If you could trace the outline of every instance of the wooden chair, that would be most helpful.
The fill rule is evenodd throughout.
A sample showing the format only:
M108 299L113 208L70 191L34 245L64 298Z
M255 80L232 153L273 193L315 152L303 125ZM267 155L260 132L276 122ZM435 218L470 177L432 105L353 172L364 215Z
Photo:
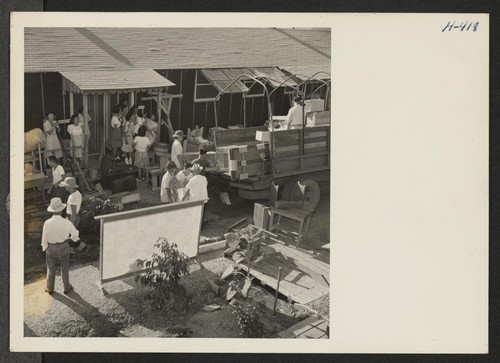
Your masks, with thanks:
M297 221L299 224L298 234L296 242L296 247L298 247L301 241L307 236L310 220L315 209L310 210L304 207L304 199L306 186L299 181L298 184L300 190L302 194L302 200L297 202L293 201L275 201L275 205L271 207L271 213L270 222L271 230L276 227L282 229L280 226L281 218L283 217ZM277 218L277 222L274 226L274 221L275 215ZM276 197L277 195L277 187L276 190ZM274 183L272 183L273 187Z

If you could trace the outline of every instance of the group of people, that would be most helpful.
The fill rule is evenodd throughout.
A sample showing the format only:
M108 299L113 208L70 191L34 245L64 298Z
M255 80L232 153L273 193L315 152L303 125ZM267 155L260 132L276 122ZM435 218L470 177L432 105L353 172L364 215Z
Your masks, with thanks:
M88 113L85 116L82 107L77 112L71 116L67 131L70 137L70 156L80 162L81 162L84 147L88 149L88 145L91 135L91 126L92 120ZM55 156L61 163L63 154L62 147L57 133L60 132L60 126L53 113L49 112L45 117L43 121L43 128L46 138L45 154L48 162L49 156Z
M152 146L157 136L155 130L148 130L146 123L147 119L144 110L144 106L133 105L129 110L128 103L125 99L119 104L114 106L112 110L111 129L108 144L112 149L115 160L120 160L122 155L126 165L134 165L139 168L138 180L143 180L147 176L145 171L149 166L148 149ZM155 115L150 116L151 121L155 122Z

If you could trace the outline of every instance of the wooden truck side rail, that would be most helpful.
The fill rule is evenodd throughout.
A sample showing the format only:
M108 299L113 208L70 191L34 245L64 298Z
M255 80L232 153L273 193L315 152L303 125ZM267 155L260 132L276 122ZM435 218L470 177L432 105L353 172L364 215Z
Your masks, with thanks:
M271 152L272 170L273 178L277 178L315 172L330 169L330 125L275 132L272 140Z

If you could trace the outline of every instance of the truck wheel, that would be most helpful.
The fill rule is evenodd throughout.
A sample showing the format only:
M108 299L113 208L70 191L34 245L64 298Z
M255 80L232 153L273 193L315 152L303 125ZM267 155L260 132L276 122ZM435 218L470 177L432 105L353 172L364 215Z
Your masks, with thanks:
M306 186L304 199L303 208L309 210L314 210L319 203L320 199L320 189L318 184L315 180L307 179L300 182ZM302 198L302 194L298 185L298 180L292 180L286 183L283 192L283 200L300 200ZM286 190L287 184L289 189L290 190ZM287 195L284 193L286 192L290 193ZM286 196L290 197L288 199L284 197Z
M283 187L281 198L281 200L292 201L297 201L301 200L301 194L299 189L297 183L300 179L294 178L287 181L286 182Z

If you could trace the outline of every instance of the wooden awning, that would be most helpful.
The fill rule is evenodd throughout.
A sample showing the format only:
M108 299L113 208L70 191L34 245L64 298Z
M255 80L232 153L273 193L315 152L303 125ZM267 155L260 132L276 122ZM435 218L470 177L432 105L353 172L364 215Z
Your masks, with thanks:
M175 85L175 84L152 69L120 69L118 70L111 70L65 71L61 71L63 78L63 82L62 89L64 94L68 92L88 94L115 93L120 92L145 91L162 88Z
M230 69L202 69L201 72L206 79L220 92L225 91L225 93L243 93L248 91L248 88L239 80L234 82L239 75L233 75ZM231 85L228 89L224 90L230 85ZM230 83L235 82L232 84Z

